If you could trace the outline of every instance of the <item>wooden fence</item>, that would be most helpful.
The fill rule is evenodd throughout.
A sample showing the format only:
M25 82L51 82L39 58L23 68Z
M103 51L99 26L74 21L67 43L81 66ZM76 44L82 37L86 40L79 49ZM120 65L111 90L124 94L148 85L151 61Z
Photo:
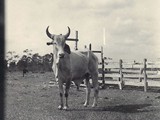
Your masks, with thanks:
M102 80L102 84L103 86L108 79L115 80L115 78L118 82L119 88L120 89L122 90L125 84L125 80L127 79L131 80L138 79L141 83L143 79L144 90L146 93L148 85L148 80L159 80L160 83L160 60L156 62L147 61L147 59L145 59L139 62L134 61L136 60L128 61L124 60L120 59L120 60L116 62L110 58L109 62L106 57L103 57L103 47L100 48L102 49L98 51L92 50L92 47L90 43L89 46L89 50L90 50L94 53L102 54L101 55L101 61L99 64L99 80Z
M75 50L78 50L78 40L79 42L78 35L78 31L75 31L75 38L67 38L67 41L71 41L75 42Z
M142 60L140 63L132 62L127 62L120 59L119 62L115 62L111 61L109 62L105 62L103 59L104 63L103 61L99 66L99 79L105 81L110 78L113 79L117 79L119 83L119 89L121 89L122 90L125 84L125 79L131 79L129 80L139 79L137 80L141 81L143 80L144 86L144 90L146 93L148 85L148 80L155 80L155 79L160 81L160 62L147 62L147 59ZM103 68L101 64L103 64L104 68ZM105 83L104 81L103 83Z

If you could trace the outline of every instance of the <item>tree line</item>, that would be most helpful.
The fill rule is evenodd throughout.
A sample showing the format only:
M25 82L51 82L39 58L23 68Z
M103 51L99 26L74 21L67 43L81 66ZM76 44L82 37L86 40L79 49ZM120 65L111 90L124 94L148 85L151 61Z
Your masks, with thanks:
M8 71L12 72L15 71L21 71L25 69L32 72L43 72L52 71L53 58L53 54L52 53L43 55L41 55L38 53L32 53L32 50L27 49L22 52L24 53L21 57L13 51L8 51L6 54L4 62L5 70Z

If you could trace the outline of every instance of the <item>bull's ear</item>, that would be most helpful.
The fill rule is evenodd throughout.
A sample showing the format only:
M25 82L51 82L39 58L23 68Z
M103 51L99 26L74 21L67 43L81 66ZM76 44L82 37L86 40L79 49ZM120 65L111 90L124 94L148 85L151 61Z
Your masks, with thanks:
M71 53L69 45L65 44L64 49L64 51L68 53L69 55Z

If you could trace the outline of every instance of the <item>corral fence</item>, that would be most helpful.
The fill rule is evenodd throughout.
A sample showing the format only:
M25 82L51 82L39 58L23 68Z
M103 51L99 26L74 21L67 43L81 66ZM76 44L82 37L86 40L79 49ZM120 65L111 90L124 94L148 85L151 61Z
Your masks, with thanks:
M148 80L160 80L160 73L159 75L160 67L160 63L158 62L147 62L147 59L145 59L138 63L132 62L128 62L124 60L120 59L119 62L115 62L111 61L103 64L106 64L104 65L104 69L100 68L101 70L101 71L103 70L104 72L101 72L105 75L101 75L104 76L104 79L113 78L118 80L119 82L119 89L123 89L123 88L125 84L125 79L133 80L138 79L141 83L143 80L144 90L146 93L148 85ZM99 77L101 80L103 77L102 78L100 74Z
M125 80L129 80L133 81L136 79L140 81L141 82L143 82L144 90L146 92L149 85L148 84L148 80L158 80L160 83L160 60L158 61L151 61L146 59L136 62L138 61L132 60L124 60L120 59L119 61L115 61L111 59L107 59L106 57L103 57L103 48L102 46L100 51L96 51L92 50L91 44L90 43L89 47L92 52L101 54L101 61L99 64L99 80L103 80L102 81L103 86L107 80L116 81L114 80L118 81L118 85L120 90L121 90L124 88L125 84Z

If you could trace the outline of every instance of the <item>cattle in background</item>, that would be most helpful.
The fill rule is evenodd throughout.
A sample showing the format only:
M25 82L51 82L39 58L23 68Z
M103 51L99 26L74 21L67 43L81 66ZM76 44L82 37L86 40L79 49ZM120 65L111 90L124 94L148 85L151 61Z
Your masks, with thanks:
M71 81L74 81L76 85L79 85L85 78L86 90L86 99L84 105L85 107L90 104L89 103L91 87L90 82L90 77L92 80L92 82L94 90L94 99L92 107L94 107L97 105L98 93L98 87L99 89L98 82L98 59L91 51L77 52L79 51L73 52L71 52L69 48L69 46L67 46L66 41L70 34L70 29L68 26L68 31L66 35L61 35L63 34L58 35L50 34L48 28L49 30L49 25L46 30L46 33L48 37L52 39L52 41L47 43L47 45L52 45L53 47L53 53L54 57L53 66L53 70L55 74L55 78L58 82L59 86L60 98L60 104L58 108L61 109L68 109L68 94L71 83ZM64 91L63 84L63 83L67 83ZM65 106L63 102L63 97L65 96Z
M28 71L28 69L24 68L23 71L23 78L24 76Z
M25 60L22 60L22 61L23 70L22 68L23 78L24 76L28 71L27 66L27 59L23 59Z

